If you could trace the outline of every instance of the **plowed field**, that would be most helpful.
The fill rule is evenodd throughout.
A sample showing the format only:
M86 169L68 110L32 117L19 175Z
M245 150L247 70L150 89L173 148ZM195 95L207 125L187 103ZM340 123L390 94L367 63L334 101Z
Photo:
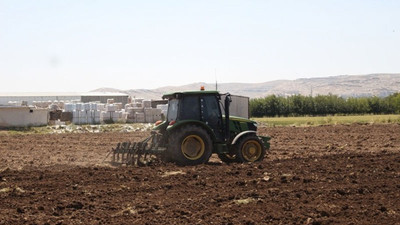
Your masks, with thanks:
M19 135L0 135L0 224L400 224L400 124L378 125L356 124L332 126L259 128L259 135L272 135L270 152L262 162L253 164L223 164L214 156L209 164L190 167L181 167L171 164L143 167L113 167L107 160L103 162L105 155L117 142L129 140L137 141L147 136L150 132Z

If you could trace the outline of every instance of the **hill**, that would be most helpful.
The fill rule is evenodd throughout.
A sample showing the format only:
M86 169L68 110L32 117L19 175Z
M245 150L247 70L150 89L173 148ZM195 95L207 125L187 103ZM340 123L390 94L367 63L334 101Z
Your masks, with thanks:
M260 83L221 83L217 85L220 92L229 92L232 94L246 96L252 98L256 98L274 94L284 96L299 94L304 95L323 95L332 94L344 97L377 96L384 97L396 92L400 92L400 74L371 74L367 75L345 75L325 77L315 78L304 78L293 80L279 80ZM153 99L159 99L163 93L176 91L195 90L199 90L200 86L205 86L206 90L215 90L215 84L205 83L193 83L188 85L178 86L168 86L155 89L141 89L121 90L110 88L101 88L92 91L120 92L129 94L138 98Z

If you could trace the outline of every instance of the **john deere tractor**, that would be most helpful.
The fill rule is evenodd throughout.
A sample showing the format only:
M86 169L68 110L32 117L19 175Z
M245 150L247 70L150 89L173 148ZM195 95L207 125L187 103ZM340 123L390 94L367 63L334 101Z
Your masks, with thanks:
M203 91L176 92L163 95L163 99L168 99L168 111L164 121L158 121L153 129L151 136L147 138L142 142L134 143L127 142L119 143L113 151L113 160L129 164L148 164L153 158L154 154L165 161L172 162L182 165L195 165L208 162L210 156L214 153L218 154L219 158L226 163L239 162L252 162L261 161L269 148L269 143L270 137L256 136L257 126L256 122L245 118L230 116L229 108L231 100L230 93L222 95L217 91Z

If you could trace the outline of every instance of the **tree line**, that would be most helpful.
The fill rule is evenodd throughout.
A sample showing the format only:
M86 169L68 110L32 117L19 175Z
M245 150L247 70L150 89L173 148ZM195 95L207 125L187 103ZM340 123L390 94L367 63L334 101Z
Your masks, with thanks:
M250 99L250 112L252 116L257 117L296 116L317 116L341 114L392 114L400 112L400 93L396 93L386 97L382 98L374 96L375 97L353 97L345 98L330 94L328 95L319 95L314 97L310 96L296 95L286 97L273 95L262 98Z

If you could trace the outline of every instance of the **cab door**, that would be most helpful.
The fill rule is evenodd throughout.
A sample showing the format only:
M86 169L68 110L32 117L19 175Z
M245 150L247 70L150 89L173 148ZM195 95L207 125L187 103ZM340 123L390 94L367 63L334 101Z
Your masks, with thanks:
M221 109L220 111L219 103L218 99L216 95L205 95L200 97L200 104L201 118L203 122L204 122L212 129L216 136L218 141L223 141L224 139L224 131L223 127Z

